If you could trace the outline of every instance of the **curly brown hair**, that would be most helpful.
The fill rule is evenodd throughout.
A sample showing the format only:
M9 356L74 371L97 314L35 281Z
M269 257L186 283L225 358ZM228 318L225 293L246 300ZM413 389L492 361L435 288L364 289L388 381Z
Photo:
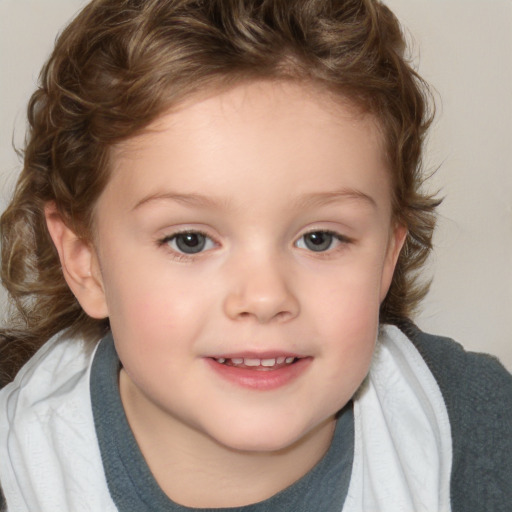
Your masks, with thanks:
M97 339L108 327L108 320L91 319L83 311L64 280L58 255L47 230L43 207L53 201L66 223L87 241L92 231L93 208L109 177L111 147L139 133L166 110L192 94L213 86L255 79L280 79L304 81L318 85L336 96L346 98L378 119L383 133L393 188L393 207L396 220L409 230L388 294L381 306L381 322L395 323L410 316L428 288L416 278L430 250L438 200L422 192L421 148L431 116L429 89L407 61L405 41L396 17L378 0L92 0L61 34L40 78L40 84L28 106L29 129L22 172L13 199L1 219L2 253L1 277L14 306L8 327L1 331L3 342L0 354L10 379L23 361L47 339L64 328L87 339Z

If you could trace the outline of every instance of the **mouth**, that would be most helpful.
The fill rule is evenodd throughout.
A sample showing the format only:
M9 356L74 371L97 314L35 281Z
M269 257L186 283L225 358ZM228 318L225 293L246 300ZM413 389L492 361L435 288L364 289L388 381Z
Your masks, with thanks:
M265 358L245 357L225 357L211 358L218 363L226 366L259 371L270 371L282 369L295 363L302 358L294 356L280 356L276 357Z
M215 373L233 384L248 389L260 391L268 391L277 389L285 386L297 379L306 372L314 358L307 356L300 356L292 354L260 354L260 358L253 354L236 354L211 357L206 359Z

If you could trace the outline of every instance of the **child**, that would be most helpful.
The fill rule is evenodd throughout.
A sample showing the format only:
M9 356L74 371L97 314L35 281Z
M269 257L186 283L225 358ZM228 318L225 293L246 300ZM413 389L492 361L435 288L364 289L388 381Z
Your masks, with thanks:
M430 121L426 86L405 61L403 40L395 16L377 0L93 0L61 35L29 105L30 132L25 154L25 165L11 204L2 218L2 278L18 310L3 334L1 355L4 387L0 393L0 480L9 512L188 510L307 511L481 511L510 509L512 466L512 378L495 359L468 353L451 341L421 333L409 320L426 290L415 279L430 250L437 200L421 192L420 147Z

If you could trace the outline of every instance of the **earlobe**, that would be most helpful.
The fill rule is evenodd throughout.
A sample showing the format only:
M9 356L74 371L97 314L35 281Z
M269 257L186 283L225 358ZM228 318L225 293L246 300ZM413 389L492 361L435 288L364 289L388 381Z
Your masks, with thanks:
M384 300L391 284L395 268L401 251L406 239L408 231L406 227L400 224L395 226L391 235L390 238L387 250L386 259L383 270L381 284L381 296L380 298L381 302Z
M68 285L86 313L93 318L108 318L108 312L99 265L95 249L90 243L78 237L74 231L67 226L54 203L48 203L45 208L45 217L48 230L59 255L63 274Z

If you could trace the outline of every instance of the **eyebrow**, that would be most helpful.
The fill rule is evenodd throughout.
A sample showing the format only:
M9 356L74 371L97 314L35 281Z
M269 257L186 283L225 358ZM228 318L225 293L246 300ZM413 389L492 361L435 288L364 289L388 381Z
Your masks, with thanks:
M135 210L148 203L155 201L173 201L189 206L216 208L218 209L226 206L227 201L218 200L209 196L197 193L185 193L187 194L168 192L164 192L162 193L157 193L151 194L138 201L136 205L131 210Z
M360 202L376 209L377 205L374 199L364 192L350 188L343 188L345 189L329 192L309 193L299 197L293 204L296 209L304 209L314 207L323 206L342 201L353 200ZM228 200L218 199L199 193L184 193L163 192L151 194L138 201L132 209L133 211L148 203L155 201L174 201L189 206L220 209L226 208L230 205Z
M351 188L344 188L344 189L328 192L311 193L303 196L298 199L294 205L298 208L304 208L328 205L332 203L340 202L348 200L354 200L370 206L375 209L377 209L377 203L371 196L359 190Z

